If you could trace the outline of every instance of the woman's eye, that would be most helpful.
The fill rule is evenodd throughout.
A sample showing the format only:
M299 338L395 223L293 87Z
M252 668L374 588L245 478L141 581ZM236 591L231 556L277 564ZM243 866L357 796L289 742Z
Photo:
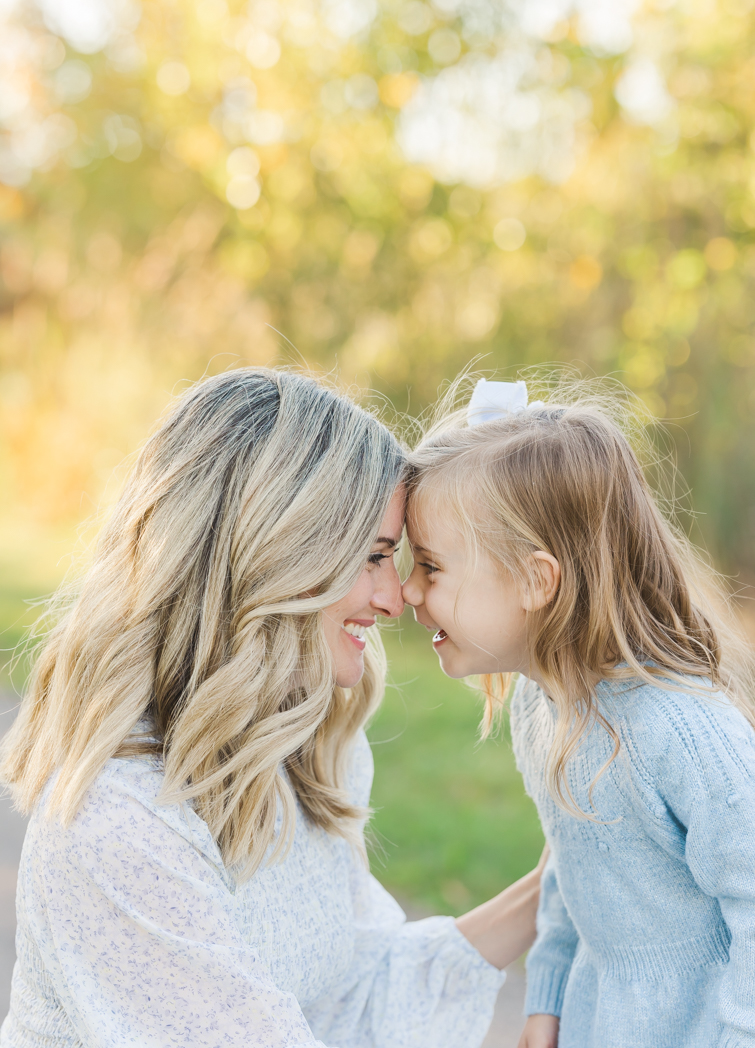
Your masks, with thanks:
M398 552L398 546L395 549L388 553L375 552L368 557L368 564L377 565L386 560L392 560Z
M420 566L425 569L426 574L431 575L439 570L437 566L428 563L420 562Z

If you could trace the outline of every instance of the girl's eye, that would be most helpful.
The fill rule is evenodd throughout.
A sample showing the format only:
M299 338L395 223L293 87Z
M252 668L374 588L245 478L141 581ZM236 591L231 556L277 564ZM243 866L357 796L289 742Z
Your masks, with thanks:
M420 566L424 568L426 572L426 574L431 575L439 570L437 566L424 562L420 562Z

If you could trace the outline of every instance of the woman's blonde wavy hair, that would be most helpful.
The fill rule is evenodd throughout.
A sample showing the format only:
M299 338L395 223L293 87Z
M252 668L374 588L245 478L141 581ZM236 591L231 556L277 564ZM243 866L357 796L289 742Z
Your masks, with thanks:
M660 465L637 417L639 406L622 387L577 382L556 376L536 395L549 401L469 429L464 411L443 411L410 457L412 471L408 516L421 535L423 520L436 513L454 521L473 557L481 550L524 587L533 583L534 551L548 551L561 565L561 581L552 603L529 617L529 656L559 714L547 772L548 787L556 802L574 814L590 817L575 804L566 779L566 766L595 721L602 723L615 746L609 765L619 751L619 736L598 709L594 686L602 679L656 682L659 676L688 691L691 678L700 678L700 690L722 689L755 727L755 676L751 651L738 630L719 579L659 503L672 501L654 496L632 443L651 467ZM513 683L507 674L480 678L486 700L482 732L488 733ZM445 398L453 403L464 383L458 383Z
M166 802L191 799L220 846L225 862L249 877L272 846L270 859L285 853L293 832L296 796L308 818L327 830L358 841L359 811L345 792L347 746L381 700L386 666L379 638L366 649L363 681L349 692L337 687L320 611L345 596L363 570L388 504L405 470L405 454L388 430L368 413L311 378L284 371L242 368L202 381L180 397L142 451L98 545L94 563L44 646L16 721L3 745L0 774L21 810L30 811L53 773L58 772L46 809L68 822L75 816L85 793L110 757L153 754L164 761ZM282 830L274 833L279 804L283 814Z

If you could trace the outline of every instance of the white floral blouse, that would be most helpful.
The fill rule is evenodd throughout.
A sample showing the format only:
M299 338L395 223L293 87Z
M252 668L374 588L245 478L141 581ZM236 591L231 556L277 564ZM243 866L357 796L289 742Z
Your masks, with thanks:
M284 862L262 868L245 884L236 884L205 824L188 805L163 806L156 802L163 776L158 761L119 758L106 764L69 829L43 817L44 800L30 821L19 870L17 952L10 1011L0 1031L1 1048L167 1048L476 1048L485 1036L503 975L487 963L445 916L407 923L399 906L372 877L348 843L314 826L299 812L293 847ZM364 735L355 747L354 796L361 805L368 802L373 760Z

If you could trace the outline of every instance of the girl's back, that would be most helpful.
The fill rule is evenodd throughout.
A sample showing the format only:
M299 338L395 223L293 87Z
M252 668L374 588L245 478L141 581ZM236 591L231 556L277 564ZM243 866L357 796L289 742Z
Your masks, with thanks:
M518 762L556 856L545 880L538 941L528 957L527 1013L561 1014L559 1048L627 1048L638 1045L660 1048L702 1048L754 1044L755 980L751 979L755 925L755 736L740 712L720 693L709 697L637 682L603 683L597 687L600 710L620 736L620 754L596 780L614 750L613 740L597 723L568 765L567 782L576 803L594 818L578 818L556 804L545 785L545 763L554 733L555 709L535 682L522 679L514 694L511 711L513 739ZM740 964L727 963L736 954Z

